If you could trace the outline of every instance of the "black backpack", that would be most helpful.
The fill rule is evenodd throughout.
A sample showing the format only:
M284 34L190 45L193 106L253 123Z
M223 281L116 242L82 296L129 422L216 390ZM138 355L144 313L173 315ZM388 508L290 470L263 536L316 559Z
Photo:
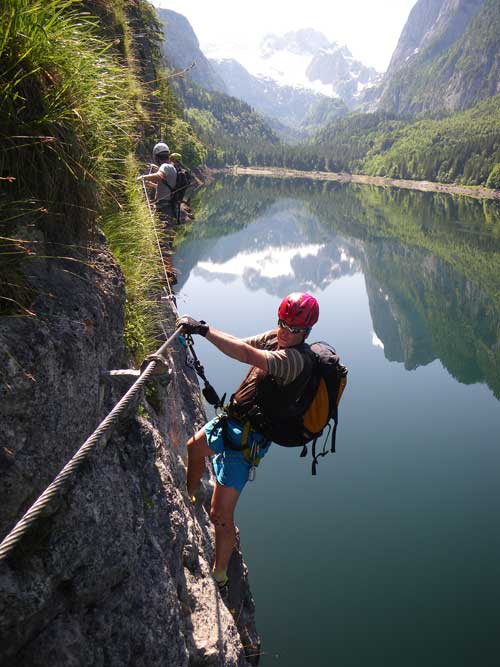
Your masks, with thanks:
M254 427L271 440L281 446L290 447L302 446L301 458L307 456L307 444L312 441L312 474L316 475L319 456L323 457L328 453L327 442L331 433L330 451L335 453L336 435L338 420L338 406L347 382L347 368L342 364L334 348L326 342L315 342L303 350L312 360L312 369L306 385L298 381L299 394L293 397L294 386L281 388L272 377L268 376L258 385L256 400L257 408L249 418ZM328 429L321 452L317 453L317 441L323 434L328 425ZM286 403L286 411L282 410Z
M176 183L175 187L172 191L172 198L174 202L181 202L185 194L186 190L191 183L192 179L190 172L186 168L179 164L174 164L177 174Z

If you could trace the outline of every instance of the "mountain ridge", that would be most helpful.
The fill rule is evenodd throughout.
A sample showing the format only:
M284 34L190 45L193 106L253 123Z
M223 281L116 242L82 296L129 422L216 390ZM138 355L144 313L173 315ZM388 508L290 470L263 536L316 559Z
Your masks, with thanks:
M348 108L340 99L328 97L319 93L286 85L280 85L270 79L261 79L250 74L238 61L229 59L219 61L209 60L213 67L223 80L229 93L233 96L243 100L264 116L272 126L277 121L284 126L277 133L284 138L305 138L325 122L324 118L330 113L330 120L348 113Z
M231 46L231 59L235 60L247 70L250 75L261 80L271 80L276 84L308 90L330 97L341 97L346 104L353 108L358 105L360 93L367 86L375 85L380 79L380 74L373 68L367 67L353 57L347 46L335 42L331 42L320 32L312 28L304 28L280 35L270 34L262 39L258 48L253 50L235 45ZM222 61L227 60L227 50L208 45L205 52L211 60Z
M403 31L382 87L379 109L399 114L435 113L441 111L459 111L473 106L479 102L500 92L500 43L498 39L500 32L500 4L495 0L420 0L411 12ZM423 10L428 7L432 9L431 15L436 19L422 23ZM413 39L415 35L420 37L420 41ZM414 51L407 55L412 46Z
M195 65L189 72L190 78L196 83L209 90L228 93L224 83L213 69L200 48L198 39L192 27L187 18L173 10L158 8L157 12L162 25L165 38L163 46L163 51L166 59L175 69L182 70L189 67L194 61Z

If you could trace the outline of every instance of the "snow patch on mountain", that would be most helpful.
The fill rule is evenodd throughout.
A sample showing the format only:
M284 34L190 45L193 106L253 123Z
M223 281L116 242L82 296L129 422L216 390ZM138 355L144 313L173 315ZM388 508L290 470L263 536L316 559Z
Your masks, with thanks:
M248 41L247 43L203 44L203 50L208 57L219 61L230 58L236 60L252 75L262 80L268 79L279 85L308 90L333 98L342 97L351 106L358 94L378 82L379 74L372 68L366 67L353 57L347 46L328 41L324 35L312 29L305 29L286 33L284 36L268 35L258 44Z
M257 271L262 277L275 278L294 274L293 265L293 260L298 257L316 256L325 245L317 244L309 244L297 247L282 247L270 246L264 250L252 252L241 252L225 262L220 263L207 261L200 261L197 265L195 271L198 270L212 274L221 274L227 276L242 276L249 271Z
M240 63L252 75L262 80L269 80L279 85L305 89L331 97L336 97L331 85L324 84L319 81L312 81L307 78L306 71L311 61L311 55L292 53L288 51L279 51L266 58L260 49L256 49L250 45L234 44L227 43L218 45L210 44L204 45L204 52L208 58L221 62L230 58Z

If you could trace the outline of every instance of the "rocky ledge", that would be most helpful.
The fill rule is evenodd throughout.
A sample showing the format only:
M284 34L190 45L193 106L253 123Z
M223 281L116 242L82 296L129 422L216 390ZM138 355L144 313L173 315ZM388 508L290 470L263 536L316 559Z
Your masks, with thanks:
M258 663L259 640L255 627L253 602L241 553L236 549L230 567L232 583L227 600L222 600L209 571L213 556L213 532L205 504L192 505L185 492L185 441L205 420L197 379L186 365L182 346L177 340L167 355L173 378L167 386L157 382L149 385L136 409L121 422L107 443L98 446L78 471L64 495L51 505L7 559L0 562L0 665L33 666L107 666L241 666ZM103 372L129 366L123 343L124 286L121 274L101 237L82 263L49 257L50 251L31 259L29 281L38 294L34 317L0 318L0 351L3 361L0 373L0 534L2 539L77 450L123 393L124 387L103 383ZM166 331L173 331L174 314L172 304L164 304ZM205 484L208 503L212 482L208 475Z

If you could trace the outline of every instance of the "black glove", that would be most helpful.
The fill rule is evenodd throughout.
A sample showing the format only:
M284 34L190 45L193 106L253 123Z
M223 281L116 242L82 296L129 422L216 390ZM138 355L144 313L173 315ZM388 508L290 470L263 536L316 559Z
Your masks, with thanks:
M198 334L206 337L209 327L204 320L198 321L187 315L185 315L177 319L176 324L176 328L182 327L183 333L194 334Z

